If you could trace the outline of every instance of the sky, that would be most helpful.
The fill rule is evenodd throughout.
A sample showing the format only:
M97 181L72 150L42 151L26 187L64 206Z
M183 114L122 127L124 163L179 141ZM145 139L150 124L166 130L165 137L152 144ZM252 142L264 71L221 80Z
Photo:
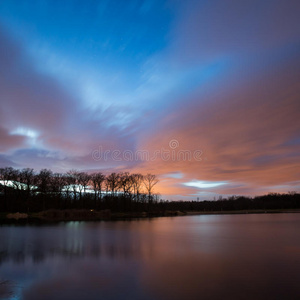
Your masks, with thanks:
M64 172L73 169L89 172L100 171L105 173L126 171L156 174L161 179L156 189L163 199L176 200L217 199L222 195L258 195L274 192L300 191L300 2L296 0L184 0L130 0L126 1L101 0L0 0L0 167L33 168L38 171L43 168L49 168L56 172Z

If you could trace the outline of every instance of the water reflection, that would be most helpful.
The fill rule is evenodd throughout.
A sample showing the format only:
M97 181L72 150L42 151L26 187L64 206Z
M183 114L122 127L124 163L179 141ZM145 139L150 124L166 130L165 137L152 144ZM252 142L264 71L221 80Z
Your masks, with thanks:
M219 299L223 298L240 299L270 299L293 298L300 293L298 286L298 279L300 268L300 237L298 231L300 223L300 214L281 214L275 215L205 216L163 218L126 222L73 222L57 224L53 226L0 226L0 280L8 280L15 283L14 288L15 299L188 299Z
M17 264L23 264L25 260L30 260L34 263L40 263L51 257L63 257L66 259L75 259L87 257L107 257L113 259L125 259L140 256L143 251L146 257L150 255L147 252L152 248L144 247L141 248L141 243L140 231L131 229L135 226L133 223L125 222L99 223L69 222L69 223L48 227L44 226L40 227L16 227L3 231L1 237L4 242L0 247L0 264L10 260Z

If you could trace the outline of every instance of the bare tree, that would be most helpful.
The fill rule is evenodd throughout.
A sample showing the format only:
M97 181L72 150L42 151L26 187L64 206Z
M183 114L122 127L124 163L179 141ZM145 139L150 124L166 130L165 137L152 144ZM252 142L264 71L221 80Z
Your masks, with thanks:
M2 182L3 183L4 197L5 204L4 205L5 210L9 209L8 208L8 202L7 198L8 188L9 183L12 179L14 169L11 167L0 168L0 179Z
M90 179L90 175L84 172L80 172L77 174L77 178L79 193L81 202L81 206L84 207L84 197L82 197L82 190L84 194L85 195L87 187L89 183Z
M78 176L79 172L76 170L73 169L69 171L68 170L67 174L70 186L72 190L73 194L73 199L76 200L77 198L78 182Z
M131 196L131 189L133 185L132 179L129 172L124 172L119 174L119 184L120 188L122 188L124 196Z
M1 168L0 171L0 180L3 181L3 185L7 187L10 180L12 180L13 175L14 171L15 170L11 167L4 167L6 168Z
M16 169L13 169L11 173L10 172L10 176L11 182L14 188L19 192L24 189L24 187L22 183L21 184L22 177L21 179L21 174L20 170Z
M64 191L66 195L66 199L68 200L69 199L69 195L72 189L72 186L74 179L72 175L68 173L62 175L63 187L63 191Z
M108 188L111 192L112 197L116 196L115 195L115 192L118 190L119 186L119 174L115 173L112 173L106 177L106 183Z
M36 181L37 185L38 188L40 193L45 194L50 190L51 182L50 180L53 174L51 170L47 169L42 169L36 177Z
M28 213L29 211L29 199L31 196L33 190L37 188L36 187L35 185L37 177L36 177L33 169L31 168L25 168L21 170L20 175L20 180L24 185L25 190L26 188L26 194L25 198L27 210Z
M91 180L90 178L91 184L95 193L95 206L99 197L101 202L102 194L102 187L105 180L105 175L99 172L97 173L95 173L91 174Z
M78 175L78 181L79 183L83 188L84 193L86 193L86 190L90 181L91 177L90 175L84 172L80 172Z
M53 192L58 194L60 197L62 194L63 189L65 186L65 179L63 174L59 173L54 173L52 177L51 183L52 189Z
M139 201L141 191L141 187L143 182L143 175L138 173L131 175L131 179L133 187L136 200L137 201Z
M156 175L147 173L149 174L144 176L144 180L143 183L148 194L148 200L150 203L151 199L151 194L153 193L153 189L154 187L159 181L156 176Z
M102 192L106 187L106 192L110 194L110 200L107 196L105 205L113 209L122 210L139 208L138 204L132 205L133 200L144 202L151 202L155 197L153 190L158 181L157 176L150 174L144 176L140 174L131 174L128 172L112 173L106 176L100 172L95 173L90 175L84 172L80 172L74 169L64 174L58 173L53 173L48 169L42 169L37 175L32 168L25 168L21 170L15 169L11 167L0 168L0 185L3 202L0 206L1 209L10 210L20 209L29 211L30 207L35 210L44 210L48 208L82 208L88 204L92 204L93 200L86 194L89 185L91 185L95 193L95 198L94 207L99 208L99 198L102 199ZM119 192L122 192L123 197L119 197ZM73 201L79 197L81 201ZM146 192L143 191L142 186Z
M47 169L42 169L36 177L36 181L38 189L39 192L41 193L43 202L43 211L46 208L45 201L46 194L50 191L52 174L53 174L51 170Z
M20 179L23 184L25 184L27 193L27 198L29 198L32 190L34 190L35 186L34 186L36 182L36 179L34 171L32 168L25 168L21 170L20 175Z

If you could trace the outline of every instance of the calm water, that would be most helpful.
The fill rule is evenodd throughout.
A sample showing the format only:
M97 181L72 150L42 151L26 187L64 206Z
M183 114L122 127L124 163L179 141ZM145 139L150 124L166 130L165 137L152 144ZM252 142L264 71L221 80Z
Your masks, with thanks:
M147 220L107 222L72 222L43 226L18 226L4 225L0 226L0 281L8 280L5 284L0 284L0 299L65 299L133 299L273 299L300 299L300 214L264 214L262 215L216 215L162 218Z

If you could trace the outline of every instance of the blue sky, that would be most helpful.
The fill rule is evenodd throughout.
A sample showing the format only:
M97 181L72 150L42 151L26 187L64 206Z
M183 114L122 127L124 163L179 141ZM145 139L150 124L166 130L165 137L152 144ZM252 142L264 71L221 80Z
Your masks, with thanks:
M187 199L225 194L257 194L273 191L299 190L299 142L300 125L299 120L299 78L300 28L299 20L300 6L297 0L249 1L226 0L200 1L159 1L155 0L125 1L32 1L3 0L0 4L0 66L0 102L0 166L50 168L62 172L71 169L114 171L123 170L157 173L161 177L160 190L166 197ZM180 147L175 150L203 151L203 161L164 161L161 157L154 161L95 161L90 153L98 149L130 151L146 150L150 152L167 149L171 140L178 140ZM182 174L177 179L167 174Z

